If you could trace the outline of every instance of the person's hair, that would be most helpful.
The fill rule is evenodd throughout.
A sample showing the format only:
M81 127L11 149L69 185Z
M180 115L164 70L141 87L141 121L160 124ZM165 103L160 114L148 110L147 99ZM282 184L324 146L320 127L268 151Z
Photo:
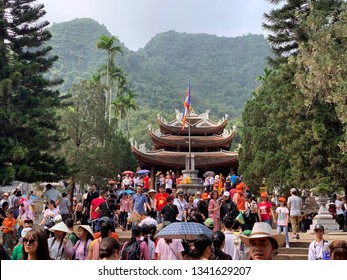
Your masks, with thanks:
M225 216L224 218L223 216L222 222L225 226L227 228L232 228L233 224L234 224L234 220L229 216Z
M210 196L211 196L212 199L213 197L214 196L212 195L217 194L218 197L218 192L215 190L214 190L212 191Z
M225 240L225 234L221 231L215 231L212 235L212 239L213 247L216 249L220 249L222 245Z
M168 203L172 201L173 200L171 196L168 196L166 199L166 200Z
M8 209L7 211L6 209L6 213L13 214L13 210L12 209Z
M48 183L46 186L46 189L51 189L52 188L52 184Z
M331 253L330 254L332 260L347 260L347 241L343 240L335 240L330 243L329 248Z
M7 252L7 249L3 246L5 245L0 244L0 260L10 260L10 258Z
M62 195L62 197L67 197L67 193L65 192L63 192Z
M32 229L26 233L25 238L30 238L30 237L36 240L37 242L36 259L39 260L51 260L48 247L47 236L45 232L41 229L34 229L36 228ZM22 257L23 261L28 259L28 253L25 252L25 244L23 244L22 253Z
M5 200L2 204L2 208L4 208L10 204L6 201Z
M53 208L56 208L56 204L54 200L53 201L52 199L47 202L51 204L55 207Z
M99 195L99 196L103 196L106 195L106 191L104 190L100 190Z
M132 236L128 244L129 245L135 242L136 242L136 237L140 237L141 233L141 227L136 225L134 226L133 226L131 230L132 232Z
M25 219L24 222L24 224L33 224L34 223L33 220L29 219Z
M112 231L112 225L108 222L104 222L101 226L101 231L100 229L101 235L101 237L104 238L108 237L109 232Z
M194 246L196 251L196 259L198 259L202 256L204 252L208 247L212 245L212 238L205 234L200 234L195 238L194 242Z
M147 224L143 224L141 227L141 233L144 238L143 240L148 244L148 236L150 232L149 227Z
M65 223L68 228L73 228L74 224L74 220L70 218L66 219Z
M115 239L111 237L106 237L104 238L103 238L100 244L99 253L99 255L100 259L107 258L109 258L111 255L120 250L120 243Z
M155 242L156 238L154 237L157 231L157 227L153 224L149 224L151 225L148 225L149 231L149 236L152 241Z
M269 237L269 240L273 249L277 250L276 251L275 255L277 255L277 251L279 247L277 240L276 240L273 238Z

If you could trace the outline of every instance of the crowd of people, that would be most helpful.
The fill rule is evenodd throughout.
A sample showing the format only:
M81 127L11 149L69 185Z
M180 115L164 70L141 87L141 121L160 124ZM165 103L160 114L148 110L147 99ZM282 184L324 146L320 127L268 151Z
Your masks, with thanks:
M111 182L107 187L99 189L95 183L78 199L73 197L72 204L67 193L58 191L48 183L42 197L46 202L40 219L35 226L35 205L30 200L30 194L24 199L21 194L15 194L13 200L5 198L9 195L4 193L1 203L1 237L3 257L10 256L12 260L25 259L83 260L114 259L165 260L185 259L208 260L245 260L272 259L282 245L290 248L289 224L292 232L292 239L300 239L303 203L296 189L292 188L288 197L280 196L276 204L270 199L267 192L263 191L258 199L253 195L241 176L231 175L224 178L217 175L206 175L203 189L194 193L187 193L177 190L181 181L170 172L165 175L161 172L156 174L155 188L151 188L151 183L148 174L137 178L128 174L116 181ZM204 234L196 236L194 240L184 240L172 238L156 238L158 231L174 223L199 223L211 230L211 235ZM309 250L309 259L323 259L322 254L325 240L319 237L320 231L325 229L320 225L315 229L316 239ZM333 242L328 244L332 259L342 259L347 253L346 242ZM131 231L131 239L121 244L116 230ZM277 233L273 233L272 227L277 228ZM341 203L344 208L345 201L341 198Z

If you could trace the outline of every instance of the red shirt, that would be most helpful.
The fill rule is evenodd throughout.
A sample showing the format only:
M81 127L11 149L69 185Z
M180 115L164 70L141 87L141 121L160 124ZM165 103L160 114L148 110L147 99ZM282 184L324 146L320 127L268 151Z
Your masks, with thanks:
M263 202L262 201L258 203L258 208L260 212L261 218L262 221L271 220L270 209L272 209L272 205L271 202L267 201Z
M145 176L143 179L144 186L142 186L146 189L149 189L149 177Z
M160 212L162 209L167 203L166 199L169 195L169 194L165 192L163 193L157 193L155 196L156 201L157 199L157 210Z
M105 202L105 199L99 197L94 199L93 199L91 203L91 219L95 219L99 218L100 214L94 210L101 205L101 203Z

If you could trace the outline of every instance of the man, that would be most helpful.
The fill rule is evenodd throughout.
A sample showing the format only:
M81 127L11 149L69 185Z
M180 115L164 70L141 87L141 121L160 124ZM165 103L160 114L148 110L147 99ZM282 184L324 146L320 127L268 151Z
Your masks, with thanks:
M104 201L105 203L106 192L105 190L101 190L98 198L93 199L90 206L89 219L92 220L96 220L100 218L100 211L97 210Z
M179 213L177 206L173 204L173 198L170 196L168 196L167 199L167 203L162 209L160 213L163 218L163 222L168 221L172 223L176 222L176 218Z
M59 205L59 210L62 217L63 222L64 222L68 219L70 212L71 203L69 197L68 199L67 194L68 193L64 192L62 194L62 199Z
M234 217L236 217L238 213L237 209L237 205L232 201L230 197L230 193L227 191L226 191L223 193L222 200L223 198L220 210L220 216L221 222L225 216Z
M159 190L159 194L158 192L155 196L156 202L157 215L158 223L160 223L162 222L162 218L160 214L160 213L162 209L167 203L167 201L166 200L169 195L169 194L165 192L165 187L164 185L160 185Z
M58 206L60 202L61 198L62 199L61 195L58 191L53 188L52 184L48 183L46 186L46 190L45 191L42 195L41 198L45 198L46 202L47 201L53 200L56 204Z
M179 222L185 221L184 220L184 211L187 204L186 200L184 199L184 195L182 191L179 191L177 194L177 198L174 199L174 203L173 204L177 206L179 212L177 218L176 216L176 221Z
M141 222L139 224L140 227L145 224L146 225L150 225L152 224L156 226L157 228L158 224L157 221L151 217L150 217L148 212L145 212L142 214L143 218Z
M99 197L99 193L97 191L97 186L94 182L92 185L91 183L90 189L87 194L85 199L83 201L84 205L84 209L82 213L84 215L89 219L90 217L90 208L92 200Z
M134 210L138 212L138 213L142 215L145 211L146 207L145 206L147 202L147 198L145 194L142 193L142 187L138 186L136 189L137 191L138 192L133 195L133 207L132 211Z
M198 202L200 201L202 193L199 191L197 191L195 195L194 202L193 200L193 205L194 207L198 207Z
M323 255L322 254L325 242L326 243L328 243L328 241L323 239L323 236L325 232L324 228L325 227L319 224L316 224L314 228L315 236L316 239L310 243L309 247L308 256L308 260L319 260L323 259Z
M301 215L302 204L302 200L301 198L297 196L297 190L293 187L290 191L291 195L288 199L288 208L290 212L290 217L292 228L293 235L293 239L300 239L299 234L299 226Z

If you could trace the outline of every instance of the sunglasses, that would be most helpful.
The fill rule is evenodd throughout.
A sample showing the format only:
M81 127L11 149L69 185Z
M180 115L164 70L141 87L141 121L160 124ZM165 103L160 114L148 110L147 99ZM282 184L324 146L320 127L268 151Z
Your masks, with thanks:
M23 238L23 244L33 245L36 241L37 242L35 239L31 239Z

